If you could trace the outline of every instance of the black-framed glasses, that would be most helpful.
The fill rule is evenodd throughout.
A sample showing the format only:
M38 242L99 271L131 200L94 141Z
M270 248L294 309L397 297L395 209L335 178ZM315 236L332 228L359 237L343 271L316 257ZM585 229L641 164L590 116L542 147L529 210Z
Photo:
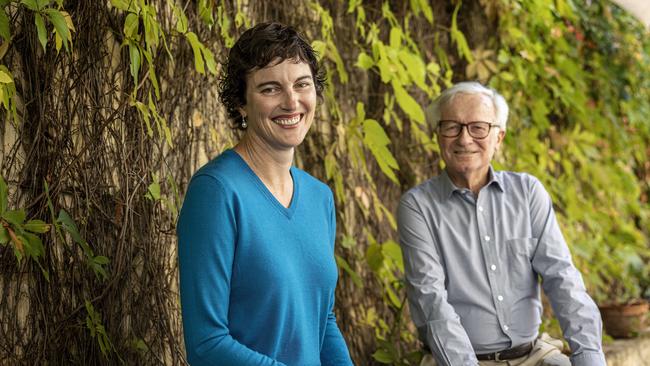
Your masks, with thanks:
M501 126L489 122L479 121L473 121L464 124L453 120L441 120L438 124L438 129L441 136L446 137L458 137L462 133L462 129L466 127L470 136L476 139L482 139L487 137L492 128L498 128Z

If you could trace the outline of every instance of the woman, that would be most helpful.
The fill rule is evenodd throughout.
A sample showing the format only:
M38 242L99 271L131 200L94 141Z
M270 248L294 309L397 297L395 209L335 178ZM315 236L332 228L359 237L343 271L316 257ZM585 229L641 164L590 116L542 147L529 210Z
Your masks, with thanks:
M185 341L188 360L193 365L296 365L352 365L348 350L336 323L333 311L337 270L333 255L335 235L335 214L332 193L327 186L292 165L295 147L302 142L313 120L317 101L323 91L324 81L313 49L293 28L276 23L264 23L246 31L231 49L219 87L220 97L236 127L246 131L241 140L232 150L226 151L197 171L190 182L178 223L180 284Z

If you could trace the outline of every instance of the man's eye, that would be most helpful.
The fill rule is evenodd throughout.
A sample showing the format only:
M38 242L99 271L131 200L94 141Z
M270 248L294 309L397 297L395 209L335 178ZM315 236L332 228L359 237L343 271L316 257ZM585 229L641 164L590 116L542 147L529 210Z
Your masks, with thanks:
M297 87L303 89L301 88L306 88L311 86L311 83L307 82L301 82L297 84Z

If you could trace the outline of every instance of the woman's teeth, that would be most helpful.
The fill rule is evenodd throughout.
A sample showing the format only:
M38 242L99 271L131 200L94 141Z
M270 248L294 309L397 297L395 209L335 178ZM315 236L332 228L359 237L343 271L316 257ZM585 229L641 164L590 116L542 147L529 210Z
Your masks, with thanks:
M289 126L297 124L300 120L301 119L301 115L297 115L291 118L277 118L273 119L273 122L277 124L285 126Z

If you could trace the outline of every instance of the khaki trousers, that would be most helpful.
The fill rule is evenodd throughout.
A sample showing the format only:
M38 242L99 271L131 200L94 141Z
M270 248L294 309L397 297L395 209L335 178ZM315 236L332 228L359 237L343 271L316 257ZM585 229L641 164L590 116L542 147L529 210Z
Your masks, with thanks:
M516 359L500 361L479 361L479 366L571 366L569 358L561 352L563 346L562 341L552 338L547 333L543 333L535 342L534 347L528 355ZM436 363L431 354L426 354L419 365L422 366L436 366Z

